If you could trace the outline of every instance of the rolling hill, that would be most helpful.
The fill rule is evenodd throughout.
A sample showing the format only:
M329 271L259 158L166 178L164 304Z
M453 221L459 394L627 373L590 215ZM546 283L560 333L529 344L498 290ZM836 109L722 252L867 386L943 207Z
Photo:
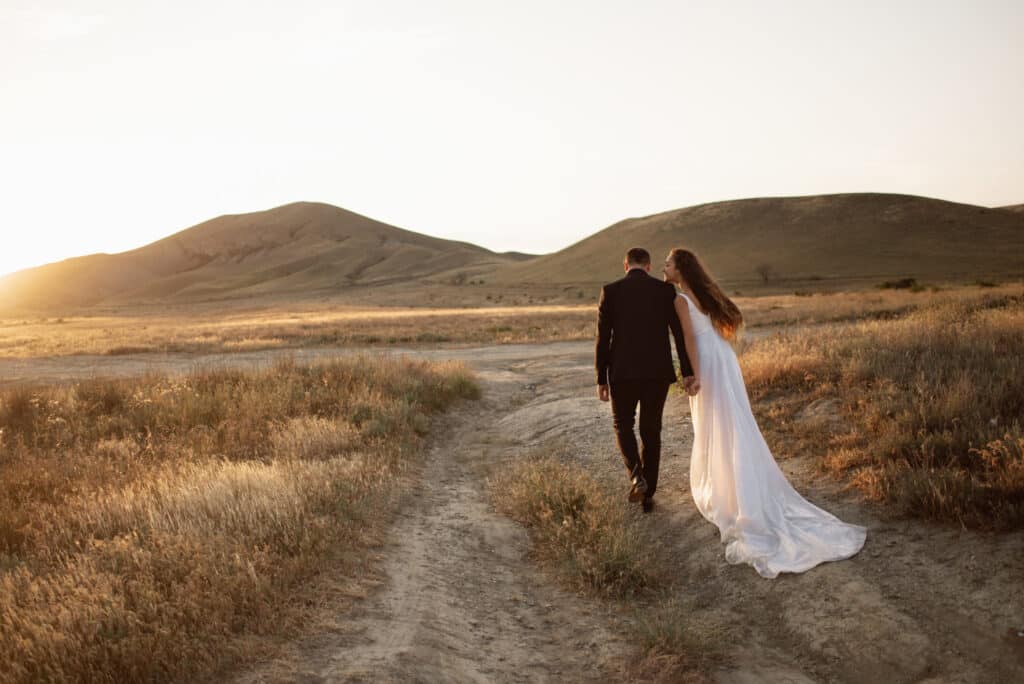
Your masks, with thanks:
M864 193L795 197L759 198L711 203L620 221L558 252L540 257L517 253L498 254L472 244L439 239L394 227L328 204L300 202L260 212L218 217L127 253L87 255L0 277L0 309L56 310L93 305L158 305L324 298L385 304L410 301L409 288L415 284L418 300L426 305L479 305L496 300L508 303L566 299L620 276L622 255L634 244L650 249L660 274L660 262L672 246L687 246L699 253L713 274L729 287L759 292L869 287L885 280L913 277L927 283L1024 278L1024 205L988 208L907 195ZM759 273L763 265L769 277L766 282Z
M154 302L187 302L281 295L307 296L320 292L336 292L347 288L434 279L455 282L531 256L494 253L475 245L436 238L404 230L328 204L299 202L260 212L223 216L207 221L140 248L122 253L84 256L10 274L0 280L0 306L47 307Z
M767 266L770 281L839 281L847 283L876 283L885 279L909 277L942 281L981 278L1024 276L1024 213L1007 208L988 208L908 195L862 193L813 196L747 199L706 204L624 220L558 252L504 268L494 278L501 283L602 283L620 276L623 253L634 245L649 249L658 267L672 246L684 246L696 251L716 278L732 285L761 283L760 266Z

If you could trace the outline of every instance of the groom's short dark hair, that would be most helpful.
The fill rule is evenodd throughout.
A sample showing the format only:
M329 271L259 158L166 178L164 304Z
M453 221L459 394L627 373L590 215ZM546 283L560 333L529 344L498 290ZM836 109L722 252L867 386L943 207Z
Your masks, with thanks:
M636 247L628 250L626 254L626 259L627 263L641 266L645 266L651 264L651 258L649 252L642 248Z

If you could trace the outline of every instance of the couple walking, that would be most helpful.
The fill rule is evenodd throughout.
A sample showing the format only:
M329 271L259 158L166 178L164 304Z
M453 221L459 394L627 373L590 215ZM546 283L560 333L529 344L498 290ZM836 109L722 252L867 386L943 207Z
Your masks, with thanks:
M664 262L664 281L651 277L651 257L645 249L629 249L624 261L625 277L603 287L599 304L596 367L599 399L611 402L618 445L631 480L629 500L641 502L644 512L652 512L658 484L662 415L669 388L676 381L669 334L674 338L684 390L688 394L694 435L690 467L691 493L700 514L719 528L728 563L750 563L762 577L773 578L781 572L803 572L820 563L852 557L864 544L867 529L843 522L802 498L790 485L776 463L753 417L736 356L730 344L742 322L741 312L710 277L693 251L674 248ZM639 405L640 447L633 431Z

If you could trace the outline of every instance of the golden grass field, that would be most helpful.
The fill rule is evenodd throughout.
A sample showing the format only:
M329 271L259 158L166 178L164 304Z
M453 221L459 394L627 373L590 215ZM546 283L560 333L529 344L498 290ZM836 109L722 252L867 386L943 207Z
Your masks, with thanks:
M1024 292L977 300L951 300L918 309L897 319L837 324L756 340L741 349L741 366L763 430L772 434L776 443L823 455L822 466L850 483L871 499L885 502L901 513L986 529L1015 529L1024 525Z
M178 378L151 376L118 381L97 379L59 387L14 386L0 390L0 653L0 681L178 680L224 671L251 657L253 642L294 629L329 568L336 581L359 582L371 549L383 539L434 413L479 392L465 367L364 357L308 366L285 362L265 371L211 370ZM1016 285L737 298L753 333L736 345L757 418L777 456L813 455L823 470L890 513L999 532L1024 527L1024 286ZM140 310L95 317L0 320L0 356L15 357L85 353L212 352L302 346L481 344L592 339L595 307L591 305L474 309L327 309L314 306L174 315ZM526 458L495 474L491 486L496 507L530 529L537 556L576 591L614 601L657 594L665 586L665 560L632 511L623 509L620 490L554 453ZM714 632L688 624L683 608L670 602L638 622L642 646L687 673L717 661Z
M305 366L285 362L265 371L208 371L179 378L147 377L121 381L95 380L57 388L14 387L0 391L0 654L0 681L183 681L220 672L252 655L254 639L295 629L309 601L322 601L323 581L358 583L369 551L379 540L418 459L418 445L430 426L431 415L480 392L463 366L365 357Z
M450 342L485 344L584 338L591 333L593 307L499 307L484 309L393 309L379 308L297 311L278 309L248 313L215 312L196 316L168 316L155 313L134 313L64 319L10 320L0 322L0 356L17 357L82 353L95 354L127 354L161 352L226 352L290 347L434 344Z
M592 339L594 332L597 291L591 304L461 308L330 307L303 304L246 311L216 308L173 314L161 309L126 309L100 314L40 318L20 317L0 319L0 358L79 354L126 354L180 352L226 353L264 349L326 346L427 345L445 344L498 344ZM940 301L976 301L1021 291L1021 283L991 287L961 286L944 289L915 291L894 289L841 293L794 294L759 297L735 297L750 328L889 317Z

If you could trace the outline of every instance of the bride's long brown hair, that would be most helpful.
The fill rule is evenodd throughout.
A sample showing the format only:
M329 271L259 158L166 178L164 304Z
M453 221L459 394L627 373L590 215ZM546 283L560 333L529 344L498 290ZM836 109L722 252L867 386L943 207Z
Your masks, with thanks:
M701 307L709 316L713 324L726 339L734 339L743 322L742 314L733 301L729 299L709 274L694 252L681 248L673 248L670 254L676 269L695 295Z

